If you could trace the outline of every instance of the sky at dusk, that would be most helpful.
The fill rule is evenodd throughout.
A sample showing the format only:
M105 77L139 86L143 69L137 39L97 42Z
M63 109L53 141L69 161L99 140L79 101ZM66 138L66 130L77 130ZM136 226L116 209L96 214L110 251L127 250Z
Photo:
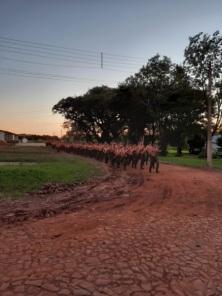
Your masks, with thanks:
M61 98L78 95L83 93L93 86L106 84L111 87L116 86L127 77L137 71L151 57L157 53L169 56L173 62L182 63L183 59L184 48L188 45L188 37L202 31L210 34L217 30L222 31L222 0L216 0L111 0L0 0L0 129L8 130L18 133L28 133L61 135L62 116L52 114L51 109ZM103 68L101 68L101 51L103 55Z

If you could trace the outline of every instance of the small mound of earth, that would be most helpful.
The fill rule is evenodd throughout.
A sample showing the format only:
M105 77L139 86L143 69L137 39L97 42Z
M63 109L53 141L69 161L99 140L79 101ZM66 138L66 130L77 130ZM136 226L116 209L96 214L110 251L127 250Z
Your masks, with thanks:
M70 191L74 190L77 185L81 185L81 183L76 182L75 184L75 182L71 184L65 184L53 183L49 183L43 186L43 187L40 191L36 192L36 194L41 195L47 194L56 193L67 191L67 192Z

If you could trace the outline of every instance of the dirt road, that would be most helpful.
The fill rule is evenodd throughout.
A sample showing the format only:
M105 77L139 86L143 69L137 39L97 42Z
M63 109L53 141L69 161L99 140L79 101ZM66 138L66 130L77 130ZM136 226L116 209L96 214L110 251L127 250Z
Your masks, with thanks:
M14 295L74 295L78 296L123 295L139 296L144 295L160 296L165 295L205 295L218 296L222 294L222 173L163 165L160 174L150 174L146 171L135 170L110 172L101 181L95 180L86 185L78 186L67 191L41 195L13 204L1 201L0 244L0 294L5 296Z

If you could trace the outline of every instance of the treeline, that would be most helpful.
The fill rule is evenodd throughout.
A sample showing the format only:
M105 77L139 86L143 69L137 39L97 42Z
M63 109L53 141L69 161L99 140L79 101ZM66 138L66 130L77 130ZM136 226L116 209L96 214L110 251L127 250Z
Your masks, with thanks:
M206 56L213 52L215 48L204 48L204 46L213 43L218 51L219 39L222 46L222 39L217 31L211 36L202 33L190 38L190 43L185 52L185 59L182 65L174 64L169 57L157 55L149 59L147 63L136 73L129 77L116 88L112 88L105 86L95 87L87 91L84 95L73 97L68 97L61 100L53 107L53 111L62 114L71 123L73 131L85 138L86 141L104 143L109 143L113 141L124 141L135 144L142 141L146 144L158 141L162 154L166 154L167 144L175 145L179 156L187 140L197 142L203 146L206 141L206 131L209 127L212 135L218 131L221 125L222 105L221 68L219 68L218 54L212 57L211 63L206 60ZM207 76L210 67L211 77ZM212 85L209 91L209 81ZM209 115L211 124L209 126ZM222 67L222 59L220 62Z
M25 138L26 139L29 141L37 142L41 141L46 142L53 141L57 141L60 139L57 136L45 135L28 134L27 134L18 134L19 139L21 140Z

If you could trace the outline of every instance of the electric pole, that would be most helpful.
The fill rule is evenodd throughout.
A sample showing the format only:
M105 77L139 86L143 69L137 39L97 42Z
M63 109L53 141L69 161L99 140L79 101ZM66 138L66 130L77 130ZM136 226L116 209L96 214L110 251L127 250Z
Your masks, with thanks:
M101 69L103 69L103 52L101 52L100 55L100 63L101 61L100 65L101 63Z

